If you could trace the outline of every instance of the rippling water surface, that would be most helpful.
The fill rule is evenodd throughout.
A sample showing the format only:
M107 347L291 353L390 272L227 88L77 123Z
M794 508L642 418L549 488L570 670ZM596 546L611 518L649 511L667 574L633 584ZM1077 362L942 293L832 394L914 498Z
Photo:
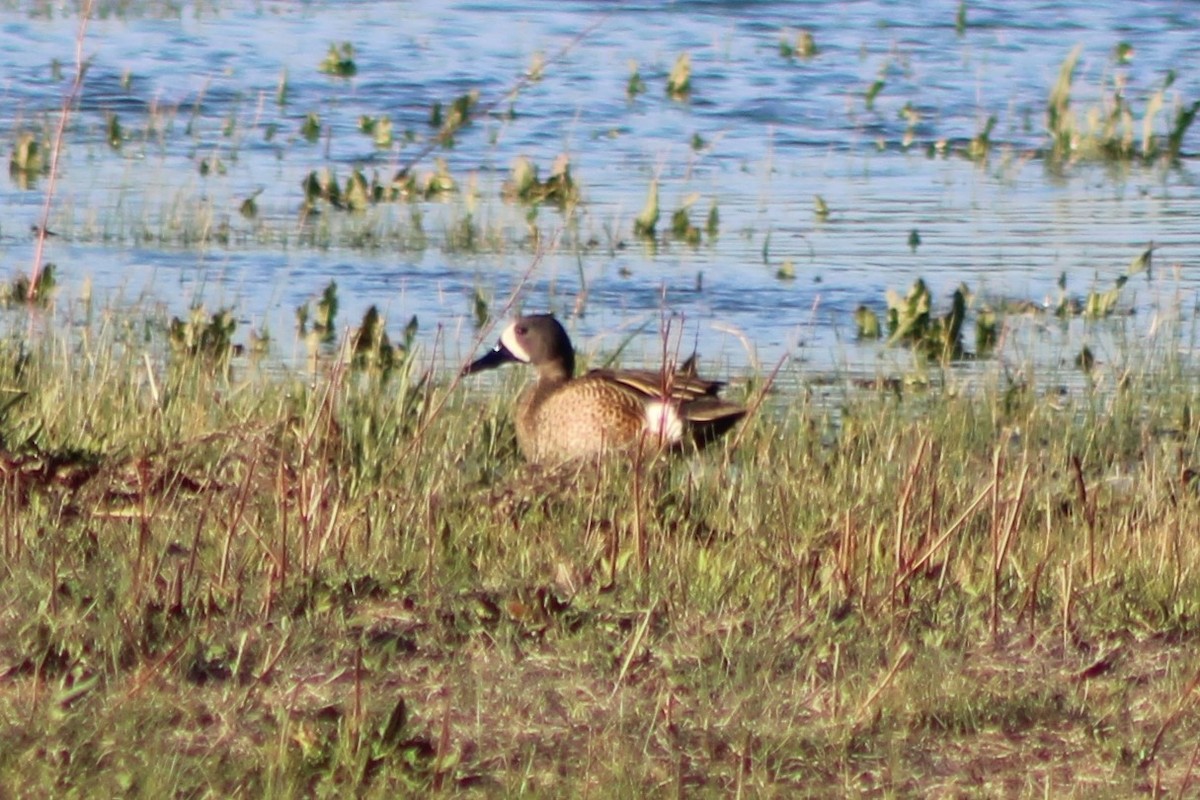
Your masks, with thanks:
M190 304L234 305L245 330L267 327L282 358L292 358L292 310L337 280L344 325L353 325L371 303L384 309L394 332L416 314L428 357L458 362L473 347L472 298L480 290L498 313L517 287L522 307L566 314L584 350L613 351L633 331L644 330L628 358L652 358L665 312L684 342L732 370L784 360L799 373L886 370L909 356L855 339L852 312L862 303L883 311L885 293L924 278L942 304L962 281L991 300L1056 301L1062 275L1072 295L1107 288L1152 241L1156 247L1152 279L1136 275L1122 292L1123 316L1103 325L1059 324L1034 316L1013 320L1000 357L1063 364L1085 343L1098 348L1152 331L1168 318L1192 325L1200 253L1199 128L1186 134L1178 163L1055 163L1047 157L1046 103L1063 61L1080 44L1072 106L1082 117L1125 93L1139 139L1148 98L1169 82L1155 129L1162 137L1177 110L1200 98L1200 6L1185 2L965 3L966 27L958 30L958 2L904 3L867 0L842 3L429 2L133 4L91 20L83 46L90 67L68 129L50 221L48 259L59 265L63 315L86 288L107 303L153 302L181 314ZM79 18L39 3L8 3L0 11L0 133L9 149L25 130L50 135L73 75ZM312 170L332 169L343 181L355 167L386 180L418 156L431 135L430 109L473 90L492 111L414 165L420 175L442 158L461 191L449 196L301 218L302 181ZM567 154L583 197L573 214L506 204L500 194L514 158L528 156L546 175L557 156ZM10 273L28 271L48 181L10 178L0 185L0 253ZM701 229L711 207L719 213L719 233L695 246L670 238L670 214L685 205ZM631 227L657 177L663 218L654 244L635 238ZM353 44L356 76L336 79L317 70L332 43ZM693 66L690 98L675 101L665 94L666 74L685 51ZM382 149L358 129L361 116L390 118L396 142ZM993 116L989 158L973 162L963 152ZM804 29L819 49L811 59L781 54ZM318 114L322 134L311 143L300 134L306 116ZM539 82L518 83L539 55L547 61ZM647 87L643 95L626 95L633 63ZM107 142L113 115L122 127L119 148ZM259 206L255 219L238 213L250 196ZM476 239L463 243L461 224L469 217ZM1121 42L1133 47L1128 61L1115 55Z

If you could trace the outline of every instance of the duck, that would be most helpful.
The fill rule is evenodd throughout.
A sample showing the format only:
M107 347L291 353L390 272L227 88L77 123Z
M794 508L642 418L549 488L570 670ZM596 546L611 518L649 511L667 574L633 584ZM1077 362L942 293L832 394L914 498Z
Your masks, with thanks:
M650 447L658 449L701 448L723 437L747 412L746 408L718 397L724 383L698 377L692 358L678 371L594 369L575 377L575 350L565 329L553 314L530 314L518 317L505 327L494 348L462 369L463 376L513 363L532 365L537 377L520 392L515 403L514 420L518 447L526 460L537 464L560 463L597 458L610 453Z

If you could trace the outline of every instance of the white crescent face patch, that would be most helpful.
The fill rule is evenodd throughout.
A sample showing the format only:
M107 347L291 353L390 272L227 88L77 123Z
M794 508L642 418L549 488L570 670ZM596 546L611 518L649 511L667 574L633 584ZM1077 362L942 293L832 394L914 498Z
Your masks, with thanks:
M508 325L500 336L500 344L506 349L518 360L524 363L530 363L531 359L526 349L520 344L516 329L518 323L514 322Z

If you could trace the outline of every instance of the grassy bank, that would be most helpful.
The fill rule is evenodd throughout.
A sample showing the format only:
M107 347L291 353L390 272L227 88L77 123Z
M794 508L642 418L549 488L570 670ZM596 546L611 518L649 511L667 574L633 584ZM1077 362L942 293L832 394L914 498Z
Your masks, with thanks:
M0 545L0 780L10 795L277 796L422 792L580 796L653 795L1186 796L1195 788L1199 501L1194 483L1197 392L1169 365L1112 374L1096 392L974 376L971 392L952 375L941 390L848 392L837 404L813 404L802 395L770 396L730 446L690 458L639 461L576 475L534 473L517 458L503 399L400 359L388 376L345 366L297 377L156 348L156 327L115 319L79 334L0 343Z

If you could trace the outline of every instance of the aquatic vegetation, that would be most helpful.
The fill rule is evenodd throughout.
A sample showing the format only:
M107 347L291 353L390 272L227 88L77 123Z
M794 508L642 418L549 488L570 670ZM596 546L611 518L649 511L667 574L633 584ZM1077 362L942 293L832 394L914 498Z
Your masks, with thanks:
M431 109L429 120L430 126L437 129L436 141L443 147L453 147L455 134L460 130L472 122L472 116L479 102L479 90L473 90L457 97L450 105L448 110L444 111L440 101L434 103Z
M193 306L187 320L176 317L172 318L168 329L169 339L173 352L189 358L197 358L224 365L232 355L241 354L243 347L232 342L237 325L232 308L222 308L208 316L203 306Z
M509 179L503 185L501 195L506 201L532 205L547 203L563 208L571 208L580 201L580 189L571 175L569 157L564 153L556 158L549 177L544 181L539 180L537 165L523 155L514 160Z
M650 184L646 200L642 210L634 220L634 235L643 238L654 239L656 227L660 215L658 179L653 179Z
M392 122L388 116L374 117L364 115L359 118L359 130L372 138L376 147L383 149L389 148L394 140Z
M864 94L865 107L869 111L874 109L874 104L877 97L887 84L883 79L875 79L867 89Z
M314 143L318 141L321 135L322 129L320 117L318 113L314 112L309 112L302 123L300 129L301 136L310 143Z
M690 207L699 199L698 195L694 194L685 199L684 204L672 214L671 231L673 238L693 246L697 246L701 243L702 237L701 230L690 221Z
M1047 127L1051 140L1047 157L1055 161L1092 160L1126 161L1135 159L1149 161L1161 158L1171 162L1178 159L1183 138L1200 110L1200 101L1178 105L1172 117L1167 121L1165 141L1157 123L1166 101L1166 94L1176 77L1172 71L1164 78L1163 85L1146 99L1140 122L1140 137L1134 108L1128 98L1129 93L1122 74L1113 75L1113 86L1106 88L1101 104L1081 111L1072 106L1072 92L1075 73L1083 45L1076 45L1063 62L1047 103Z
M43 174L49 170L49 165L44 157L45 147L38 136L29 132L23 132L18 135L11 152L9 165L10 173L26 178Z
M53 263L47 263L42 266L36 282L24 275L17 275L5 288L3 295L3 303L8 306L26 304L40 306L46 306L54 294L57 284L57 266Z
M828 205L824 198L820 195L813 195L813 202L814 215L819 220L824 220L828 218L830 214L830 210Z
M239 214L246 219L251 220L256 219L258 215L258 208L257 197L261 194L263 190L259 189L250 196L243 200L239 205Z
M645 82L641 75L636 61L631 61L629 65L630 71L629 77L626 83L626 97L631 100L640 94L644 93L647 89Z
M357 73L357 66L354 59L355 51L352 43L344 42L339 45L331 44L325 57L318 66L318 70L322 73L343 78L354 77Z
M310 311L310 302L296 307L297 334L302 338L308 338L311 334L321 343L331 343L336 335L336 319L339 303L337 282L331 279Z
M944 362L959 360L966 356L962 340L962 332L971 298L970 292L964 284L952 294L951 307L943 316L935 316L932 310L932 297L923 279L917 279L906 295L902 296L893 290L887 290L886 328L889 346L905 345L922 354L931 361ZM882 329L877 314L867 306L861 304L853 314L858 338L864 340L880 338ZM977 320L977 343L984 342L989 352L996 340L996 324L994 316L987 314Z
M383 318L375 305L371 305L365 313L360 325L351 338L352 365L357 369L364 369L378 372L386 379L396 362L398 355L403 358L407 353L407 348L401 346L398 353L391 343L386 330ZM416 316L410 321L411 333L406 337L410 345L416 331Z
M720 221L720 216L716 199L714 199L706 216L705 231L710 240L714 239L719 235Z
M681 101L689 99L692 90L691 75L691 62L689 53L685 52L678 56L669 73L666 86L666 94L673 100Z
M110 147L116 150L120 149L124 141L125 135L117 114L111 113L107 115L106 130L106 140Z
M819 53L811 31L801 30L793 37L786 31L779 41L779 54L789 60L797 58L807 60L814 58Z
M967 147L966 155L970 160L977 161L986 160L992 148L991 134L995 127L997 122L995 115L990 115L979 133L971 139Z

